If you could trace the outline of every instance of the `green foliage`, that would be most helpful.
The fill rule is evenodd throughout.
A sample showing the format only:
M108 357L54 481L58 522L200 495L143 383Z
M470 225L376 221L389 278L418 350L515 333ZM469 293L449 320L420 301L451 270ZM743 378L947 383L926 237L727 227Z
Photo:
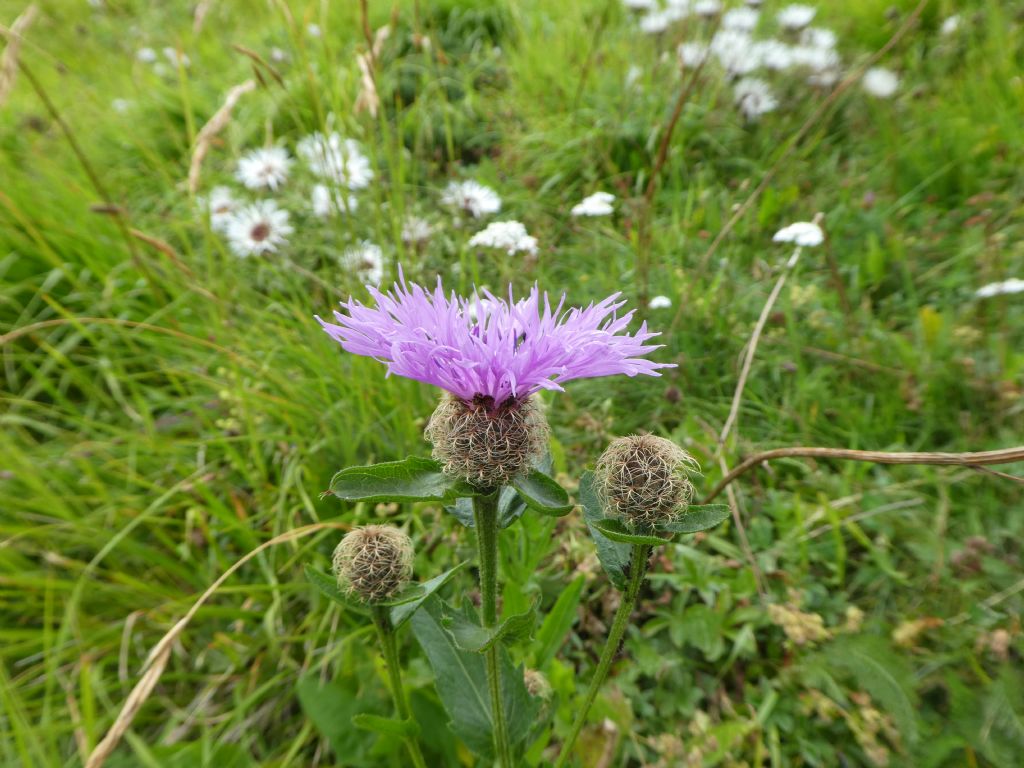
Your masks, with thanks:
M563 516L574 508L566 491L553 479L547 475L537 470L532 470L529 474L516 478L512 485L529 508L546 515Z
M343 469L333 475L328 493L344 501L384 502L450 501L458 497L470 497L478 494L470 484L451 477L442 471L440 462L416 457L410 457L404 460Z

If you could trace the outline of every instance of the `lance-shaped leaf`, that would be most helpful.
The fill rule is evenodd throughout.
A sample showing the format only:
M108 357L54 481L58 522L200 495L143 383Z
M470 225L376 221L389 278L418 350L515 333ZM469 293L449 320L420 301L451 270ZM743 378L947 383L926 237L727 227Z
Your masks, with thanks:
M711 529L726 520L730 515L730 507L726 504L711 504L707 505L690 505L686 511L675 520L661 525L660 529L673 534L688 534Z
M336 473L332 479L328 493L346 501L383 502L450 501L459 497L472 496L477 493L470 484L445 474L437 461L411 456L405 460L344 469Z
M536 609L532 608L526 612L509 617L495 627L487 628L479 626L464 615L456 614L446 618L444 624L460 649L483 654L499 641L509 643L529 638L533 630L536 617Z
M568 513L573 507L568 494L553 478L538 470L534 469L527 474L517 478L512 482L515 488L528 506L532 509L543 514L554 516L562 516Z
M362 614L369 614L368 606L349 596L340 588L335 578L314 568L307 564L304 569L306 577L324 596L347 609Z
M593 473L588 471L582 475L579 486L579 499L588 528L596 546L599 560L613 585L620 590L626 589L627 572L631 558L631 549L629 545L614 541L602 534L595 525L605 517L595 489Z
M419 609L423 602L445 585L453 576L468 563L463 562L442 574L427 581L416 585L408 589L403 595L387 604L391 605L390 618L395 628L402 626Z
M383 734L399 736L403 738L415 737L419 735L420 730L416 722L410 719L400 720L367 713L358 713L351 718L352 725L357 728Z
M521 516L527 507L526 503L513 486L504 486L499 492L497 508L499 528L505 529ZM473 498L461 497L456 500L454 504L445 507L446 511L452 514L465 526L470 528L474 527Z
M657 546L670 542L669 538L633 533L619 520L611 518L606 518L596 522L595 527L605 536L613 541L632 545L636 544L652 546Z

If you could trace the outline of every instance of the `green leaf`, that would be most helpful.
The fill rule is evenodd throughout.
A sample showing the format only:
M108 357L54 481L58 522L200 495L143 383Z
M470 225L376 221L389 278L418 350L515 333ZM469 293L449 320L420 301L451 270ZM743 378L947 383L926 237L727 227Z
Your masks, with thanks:
M605 518L596 522L595 526L604 536L613 541L628 544L637 544L655 546L667 543L672 539L649 535L635 534L629 531L623 523L617 519Z
M573 507L568 494L554 479L534 468L529 474L518 477L513 481L514 487L530 508L543 514L554 516L562 516L568 513Z
M499 527L504 530L522 515L526 508L526 503L514 487L506 486L499 491L497 510ZM474 527L473 498L461 497L451 505L444 508L452 514L465 526L470 528Z
M442 574L427 581L416 585L409 591L411 597L400 602L390 601L391 608L390 615L391 621L395 628L401 627L415 613L425 600L441 588L460 570L468 564L463 562Z
M394 735L404 738L415 737L419 735L420 729L414 720L402 720L366 713L357 713L351 719L352 725L360 729L390 735Z
M369 607L350 597L339 587L336 579L332 576L318 570L307 564L304 569L306 577L324 596L345 608L365 615L369 614Z
M321 683L315 674L298 679L296 686L297 695L303 710L320 733L328 740L335 755L344 759L346 765L363 766L379 765L379 758L373 758L368 755L367 737L349 726L354 717L368 709L366 697L360 695L355 685L336 682Z
M881 708L889 714L902 735L910 742L917 740L916 696L913 671L906 659L896 653L883 638L867 635L840 638L830 644L824 652L829 664L849 671L859 687L868 692Z
M411 626L435 673L435 685L443 705L451 720L452 731L474 752L486 758L493 757L492 731L493 724L483 655L462 650L444 625L459 613L434 595L412 617ZM536 719L540 704L529 696L523 681L522 669L514 667L503 649L499 649L499 666L500 686L507 729L511 743L518 745L525 738Z
M707 505L691 505L677 520L661 525L660 529L673 534L688 534L711 529L729 518L731 513L730 508L727 504L711 504Z
M632 550L630 546L611 540L597 529L596 524L605 517L594 487L593 473L588 471L583 474L580 481L578 496L589 531L595 543L599 560L613 585L620 590L625 589Z
M405 460L344 469L336 473L332 479L328 493L346 501L384 502L449 501L459 497L472 496L477 493L470 484L444 474L438 461L411 456Z
M536 653L534 666L542 670L554 657L560 648L577 617L577 608L580 602L585 581L581 574L573 580L568 587L562 591L551 610L545 618L537 634L536 640L539 647Z
M452 635L459 648L465 651L484 653L499 641L510 643L529 638L532 633L536 617L535 608L525 612L511 616L495 627L489 628L481 627L464 615L458 614L446 618L445 626Z

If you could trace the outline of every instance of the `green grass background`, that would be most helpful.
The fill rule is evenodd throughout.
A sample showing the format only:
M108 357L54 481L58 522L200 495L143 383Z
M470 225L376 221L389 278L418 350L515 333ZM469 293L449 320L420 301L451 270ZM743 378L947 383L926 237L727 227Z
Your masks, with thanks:
M20 55L81 151L80 157L24 72L0 112L0 330L4 337L0 452L0 765L76 766L103 735L137 677L147 651L221 572L268 538L313 521L391 518L419 542L417 573L427 578L470 554L471 543L452 517L435 508L349 508L319 496L338 467L428 453L420 432L437 393L339 351L312 318L362 288L336 257L352 241L371 238L414 279L523 291L535 282L580 304L621 290L632 305L639 297L637 221L655 150L680 82L671 54L677 37L645 38L617 2L400 2L380 63L381 118L356 113L358 3L213 2L198 33L191 3L46 1ZM1019 295L976 301L977 286L1024 273L1024 51L1019 8L991 1L929 3L919 25L882 61L903 77L896 99L877 102L855 88L832 107L702 269L708 245L822 97L794 84L779 111L745 127L729 105L728 86L711 75L696 90L675 133L653 208L649 291L674 298L674 308L647 313L665 346L655 357L680 364L663 378L583 381L548 399L556 469L570 486L611 437L643 429L675 439L705 464L705 490L721 476L710 454L729 408L744 345L788 250L770 241L778 227L823 212L828 245L805 252L766 327L728 460L762 449L797 444L888 450L980 450L1019 444L1024 433L1024 303ZM760 598L733 528L663 552L594 721L582 747L593 757L611 749L616 765L697 765L879 765L878 743L893 766L1017 765L1024 746L1020 624L1022 497L1020 485L967 470L788 461L749 475L738 485L748 535L769 594ZM325 604L301 575L305 563L326 564L336 532L268 549L227 583L186 630L159 685L109 765L402 765L400 746L363 732L324 734L332 706L357 698L384 705L384 677L361 621ZM184 187L195 136L228 90L258 70L262 86L242 99L203 168L201 192L229 179L239 153L274 140L287 144L328 122L365 145L380 181L361 194L358 214L324 224L302 213L298 191L284 192L297 231L283 254L240 262L206 226ZM573 678L588 678L613 601L578 514L558 523L527 518L502 535L506 611L538 598L545 612L573 578L585 580L578 619L568 640L543 666L555 689L555 740L571 722ZM488 182L542 245L536 262L470 252L437 195L453 176ZM910 2L821 3L818 22L836 30L848 65L883 45L912 7ZM835 632L816 647L793 647L765 608L794 599ZM409 637L403 646L422 716L442 720L425 663ZM620 196L614 219L571 220L567 209L599 187ZM192 67L160 74L134 58L140 46L181 46ZM440 229L424 250L408 249L398 235L406 212L428 216ZM908 646L893 641L892 630L919 618L943 619ZM427 747L439 765L471 764L465 751L441 739ZM126 233L104 203L122 207L125 225L166 243L173 257ZM267 60L275 45L288 53L275 77L240 48ZM983 640L999 628L1012 639L1006 656L987 650ZM941 37L937 27L955 9L964 20L955 37ZM374 30L393 16L392 4L371 1ZM866 614L859 630L841 630L850 605ZM10 24L24 4L2 0L0 23ZM435 44L427 54L410 43L417 25ZM335 680L334 699L304 682ZM473 591L468 572L456 590Z

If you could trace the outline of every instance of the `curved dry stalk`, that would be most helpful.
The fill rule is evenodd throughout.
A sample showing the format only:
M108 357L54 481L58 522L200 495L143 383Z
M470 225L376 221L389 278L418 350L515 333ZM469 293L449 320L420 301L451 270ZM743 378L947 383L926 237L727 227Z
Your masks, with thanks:
M263 551L277 544L291 541L325 529L349 529L351 525L331 522L322 522L301 527L272 538L254 549L238 560L210 585L185 614L157 643L148 654L144 667L145 671L126 699L118 716L89 756L84 768L100 768L116 747L138 712L149 697L160 679L170 657L172 646L204 603L219 589L221 585L243 565Z
M735 480L758 465L774 459L795 457L849 460L895 465L930 465L980 467L988 465L1024 462L1024 446L989 451L956 453L944 452L889 452L804 446L774 449L758 453L748 458L728 473L700 503L707 504L715 498Z
M0 107L4 104L13 88L18 71L20 50L23 36L38 14L38 7L33 3L28 6L15 20L9 28L0 32L7 40L7 44L0 58Z
M213 139L227 126L231 118L231 113L241 96L255 89L257 83L252 78L231 88L228 92L222 105L200 130L196 138L187 179L188 192L194 195L199 186L199 177L202 163L212 144Z

